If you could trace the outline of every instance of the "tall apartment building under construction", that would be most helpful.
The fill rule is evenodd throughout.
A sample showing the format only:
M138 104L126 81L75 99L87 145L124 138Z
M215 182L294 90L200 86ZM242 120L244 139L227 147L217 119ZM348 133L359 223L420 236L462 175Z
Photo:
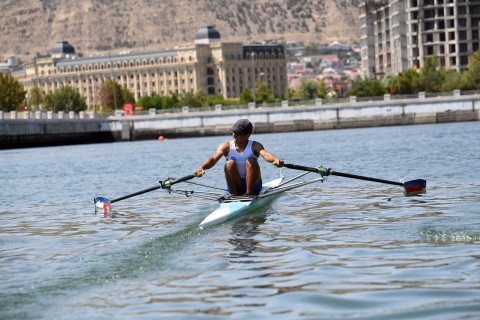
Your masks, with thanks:
M397 74L411 68L422 68L425 61L428 57L437 56L437 66L458 71L468 68L468 62L472 53L479 50L480 39L479 35L480 27L480 0L365 0L360 6L360 13L359 17L361 37L362 74L370 79L383 77L390 74Z

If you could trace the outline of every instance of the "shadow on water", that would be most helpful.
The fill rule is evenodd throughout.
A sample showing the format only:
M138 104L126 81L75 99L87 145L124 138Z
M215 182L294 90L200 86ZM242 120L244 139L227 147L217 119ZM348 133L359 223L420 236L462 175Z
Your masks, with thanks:
M54 301L59 301L80 292L88 290L92 287L100 287L104 285L109 285L117 281L136 279L140 277L156 274L181 272L178 262L182 260L177 257L192 243L208 236L209 230L199 230L199 220L192 221L191 218L188 223L171 226L167 234L159 236L152 235L146 241L128 248L124 247L118 251L103 253L91 259L95 261L85 262L85 268L80 267L76 270L70 270L59 277L55 274L48 280L39 285L33 285L27 288L23 288L15 293L5 294L0 292L0 308L2 312L0 319L15 319L39 317L38 311L48 309ZM197 268L205 269L205 266L188 265L183 267L190 272Z

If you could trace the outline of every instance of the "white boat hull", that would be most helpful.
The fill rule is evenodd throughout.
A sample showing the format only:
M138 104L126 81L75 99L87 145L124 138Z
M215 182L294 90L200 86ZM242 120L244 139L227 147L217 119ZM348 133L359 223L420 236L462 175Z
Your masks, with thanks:
M250 201L236 201L221 203L219 208L218 208L208 215L200 224L200 228L203 229L203 228L218 224L237 216L246 212L254 206L256 206L264 202L268 198L257 198ZM260 193L260 195L264 194L268 190L274 188L282 183L283 179L283 176L277 179L276 179L264 184Z

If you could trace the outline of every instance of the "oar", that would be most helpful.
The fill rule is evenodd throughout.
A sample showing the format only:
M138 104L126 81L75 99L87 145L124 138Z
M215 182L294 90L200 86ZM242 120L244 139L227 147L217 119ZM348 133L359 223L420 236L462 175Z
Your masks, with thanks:
M141 190L115 199L110 200L110 199L103 197L98 197L94 198L95 207L103 209L105 214L109 213L111 203L117 202L132 197L149 192L159 189L169 189L172 185L189 180L196 176L192 174L193 175L188 175L178 179L174 180L169 178L164 181L160 181L159 184L146 189Z
M329 168L328 169L322 166L316 168L299 165L291 164L284 164L284 167L292 169L307 171L318 173L324 176L333 175L356 179L369 181L388 184L400 186L404 187L406 195L413 195L421 193L425 191L426 185L426 180L422 179L411 180L404 183L393 181L375 178L363 176L335 171Z

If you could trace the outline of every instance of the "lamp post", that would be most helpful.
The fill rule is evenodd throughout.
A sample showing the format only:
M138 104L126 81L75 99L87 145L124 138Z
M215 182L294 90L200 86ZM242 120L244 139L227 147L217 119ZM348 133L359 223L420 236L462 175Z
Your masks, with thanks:
M397 73L397 82L398 90L397 94L400 94L400 74L402 70L402 60L401 51L400 40L398 39L396 39L394 43L395 43L397 58L397 64L398 68Z
M256 53L255 52L251 52L252 65L253 81L253 92L254 104L256 108L256 80L255 63L255 57Z
M111 77L113 89L114 97L114 111L116 111L117 107L116 90L116 88L114 78L113 68L113 64L110 52L110 50L108 51L110 63L111 69Z
M27 104L28 106L28 96L29 96L27 92L25 95L25 103L24 110L26 113L28 109Z

